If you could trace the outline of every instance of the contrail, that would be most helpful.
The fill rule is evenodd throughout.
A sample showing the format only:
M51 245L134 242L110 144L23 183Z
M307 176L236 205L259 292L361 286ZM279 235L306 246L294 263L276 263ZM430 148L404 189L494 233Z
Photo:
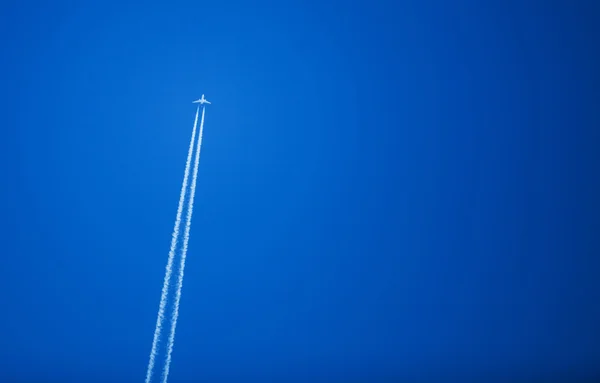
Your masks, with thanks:
M197 123L199 111L199 106L197 107L193 129L186 162L184 174L177 211L172 237L161 295L157 320L153 340L147 371L145 383L150 383L154 367L160 335L161 335L164 318L164 314L167 302L167 297L169 289L169 285L172 273L172 269L176 246L178 241L182 213L189 176L191 159L195 140Z
M182 247L176 291L171 321L171 329L167 345L167 354L163 372L163 383L167 383L174 343L176 327L179 313L179 309L186 258L190 232L197 178L199 161L202 139L205 107L203 107L200 129L194 163L194 167L187 212L183 243Z

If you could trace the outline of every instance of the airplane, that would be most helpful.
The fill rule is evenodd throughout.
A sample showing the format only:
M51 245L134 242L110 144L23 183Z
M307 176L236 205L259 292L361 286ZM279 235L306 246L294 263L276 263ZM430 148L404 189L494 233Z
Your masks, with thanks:
M201 95L203 96L199 99L195 101L193 101L193 103L208 104L212 104L204 98L204 94Z

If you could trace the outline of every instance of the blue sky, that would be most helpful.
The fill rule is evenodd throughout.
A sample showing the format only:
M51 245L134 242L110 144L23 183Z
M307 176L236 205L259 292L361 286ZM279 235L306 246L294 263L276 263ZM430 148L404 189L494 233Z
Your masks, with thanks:
M144 379L195 107L191 102L203 93L214 103L207 109L194 216L170 382L280 382L504 381L572 381L600 376L600 286L598 280L600 193L598 170L600 62L598 47L598 7L594 2L482 1L150 2L17 2L0 7L0 30L3 36L0 219L1 382L132 382Z

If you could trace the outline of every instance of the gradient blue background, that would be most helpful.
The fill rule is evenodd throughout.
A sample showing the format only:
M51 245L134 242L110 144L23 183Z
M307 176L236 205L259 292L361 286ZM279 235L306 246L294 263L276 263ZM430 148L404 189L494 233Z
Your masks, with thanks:
M318 382L571 381L600 378L600 186L599 177L600 77L598 3L593 1L515 1L489 1L139 2L14 2L0 6L2 49L0 233L0 382L142 382L145 376L163 276L195 108L190 102L204 93L214 103L207 110L196 205L170 382Z

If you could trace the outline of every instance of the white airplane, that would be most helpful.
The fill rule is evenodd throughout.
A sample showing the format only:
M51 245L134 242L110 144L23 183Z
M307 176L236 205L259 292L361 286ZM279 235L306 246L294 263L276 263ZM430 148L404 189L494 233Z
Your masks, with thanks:
M206 104L204 103L208 104L212 104L204 98L204 94L201 95L203 96L199 99L195 101L193 101L193 103Z

